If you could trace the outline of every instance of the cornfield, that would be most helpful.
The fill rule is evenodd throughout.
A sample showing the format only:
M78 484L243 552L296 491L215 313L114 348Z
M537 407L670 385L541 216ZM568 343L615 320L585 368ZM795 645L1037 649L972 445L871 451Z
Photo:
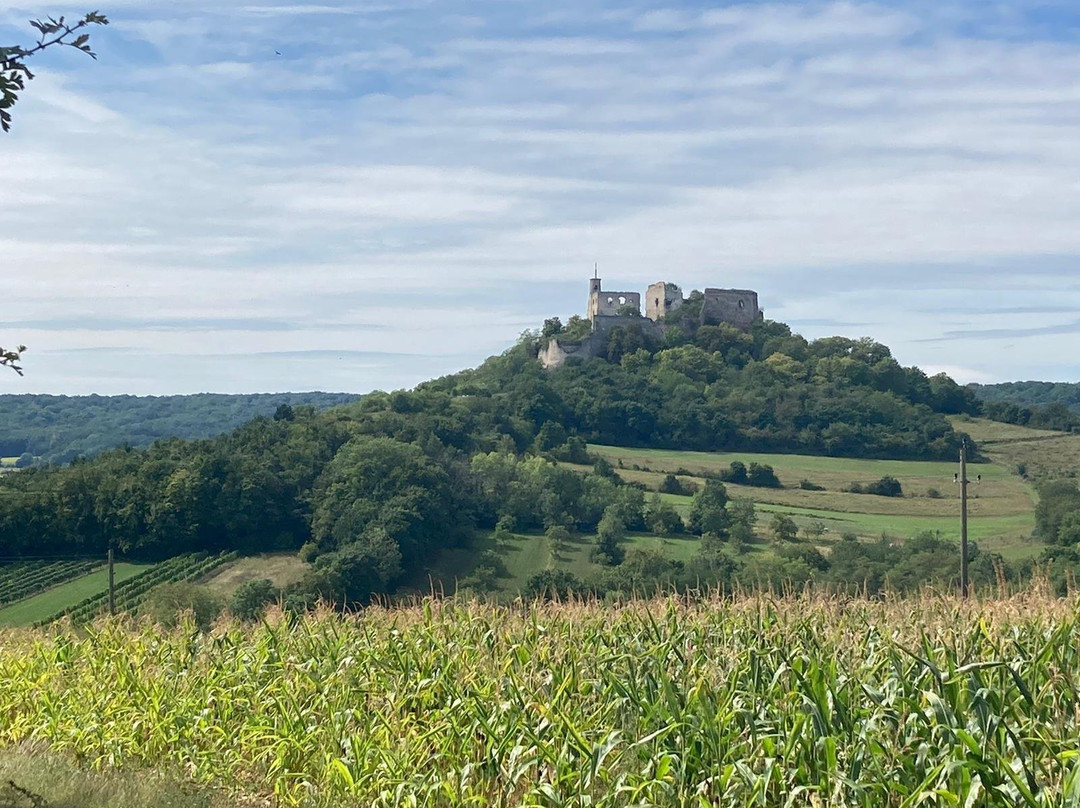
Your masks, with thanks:
M293 619L277 613L254 627L224 622L205 635L188 623L171 632L118 619L78 630L67 627L0 633L0 745L37 740L94 766L143 766L182 769L195 779L285 806L811 806L1080 806L1080 623L1076 603L1031 593L1000 600L963 602L940 596L878 601L815 598L659 599L612 606L582 603L502 606L430 599L405 608L372 608L352 618L325 612Z

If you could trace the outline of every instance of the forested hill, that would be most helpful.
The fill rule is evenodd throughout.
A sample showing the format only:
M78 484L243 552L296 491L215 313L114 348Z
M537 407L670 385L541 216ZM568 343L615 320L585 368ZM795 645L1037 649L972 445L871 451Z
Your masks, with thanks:
M356 394L305 392L296 393L236 395L208 394L165 396L102 396L0 395L0 457L16 457L28 454L41 461L62 464L77 456L90 456L121 445L144 447L159 439L170 437L190 439L207 438L229 431L259 415L272 415L279 406L311 406L318 410L356 400Z
M1080 383L1059 382L1023 381L994 384L971 384L967 386L984 405L989 414L1000 420L1041 428L1071 431L1080 428Z
M564 330L554 319L481 367L421 384L416 390L369 394L352 403L324 411L281 408L271 417L258 417L226 435L202 441L164 440L144 450L124 447L56 469L34 468L0 477L0 544L6 554L99 553L111 544L129 557L163 557L196 550L297 550L318 561L299 595L353 601L392 589L404 578L421 572L442 549L468 542L475 529L509 523L526 530L561 527L586 533L644 527L644 494L598 464L591 474L554 461L590 462L586 442L709 450L731 448L872 457L952 459L961 441L943 414L979 411L974 395L948 378L901 367L880 343L838 337L808 342L780 323L762 322L746 333L724 326L696 328L688 337L673 327L657 345L635 324L611 330L603 358L569 362L559 370L545 371L535 357L542 341ZM691 531L724 531L726 496L718 483L703 490L702 512L688 520Z

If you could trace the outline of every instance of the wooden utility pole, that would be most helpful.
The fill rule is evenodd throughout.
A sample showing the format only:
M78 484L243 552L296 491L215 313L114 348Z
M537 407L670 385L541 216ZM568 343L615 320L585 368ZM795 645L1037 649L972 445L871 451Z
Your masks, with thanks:
M968 588L968 519L967 488L969 481L967 477L967 463L966 440L962 440L960 451L960 474L961 496L961 563L960 567L961 585L961 596L966 599L969 593Z
M115 615L115 592L114 569L114 552L111 546L108 550L108 584L109 588L108 597L108 607L110 615Z

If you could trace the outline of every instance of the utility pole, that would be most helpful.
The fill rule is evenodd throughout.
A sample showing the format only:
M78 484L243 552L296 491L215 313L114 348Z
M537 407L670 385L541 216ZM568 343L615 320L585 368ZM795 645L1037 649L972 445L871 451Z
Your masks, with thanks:
M114 551L111 546L108 550L108 584L109 588L108 599L108 607L110 615L115 615L115 592L114 569Z
M967 488L969 481L967 477L967 451L966 438L961 442L960 455L961 514L961 564L960 568L961 580L961 597L968 598L968 519Z

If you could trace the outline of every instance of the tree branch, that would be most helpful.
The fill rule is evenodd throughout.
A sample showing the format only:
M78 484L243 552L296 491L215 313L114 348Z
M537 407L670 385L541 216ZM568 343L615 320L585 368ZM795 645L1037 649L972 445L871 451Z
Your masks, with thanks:
M58 19L49 17L44 20L31 20L30 25L38 30L40 36L36 45L28 49L18 46L0 47L0 128L5 132L10 131L11 121L10 109L18 99L18 94L25 89L25 82L33 79L34 75L23 61L48 48L59 45L74 48L96 59L96 55L89 47L89 33L81 33L72 40L67 39L89 25L108 25L108 19L97 11L89 13L75 24L67 24L63 15Z
M15 371L18 375L23 376L23 371L22 366L18 364L21 358L21 354L27 350L26 346L20 345L14 350L10 350L0 347L0 366L5 366L10 368Z

